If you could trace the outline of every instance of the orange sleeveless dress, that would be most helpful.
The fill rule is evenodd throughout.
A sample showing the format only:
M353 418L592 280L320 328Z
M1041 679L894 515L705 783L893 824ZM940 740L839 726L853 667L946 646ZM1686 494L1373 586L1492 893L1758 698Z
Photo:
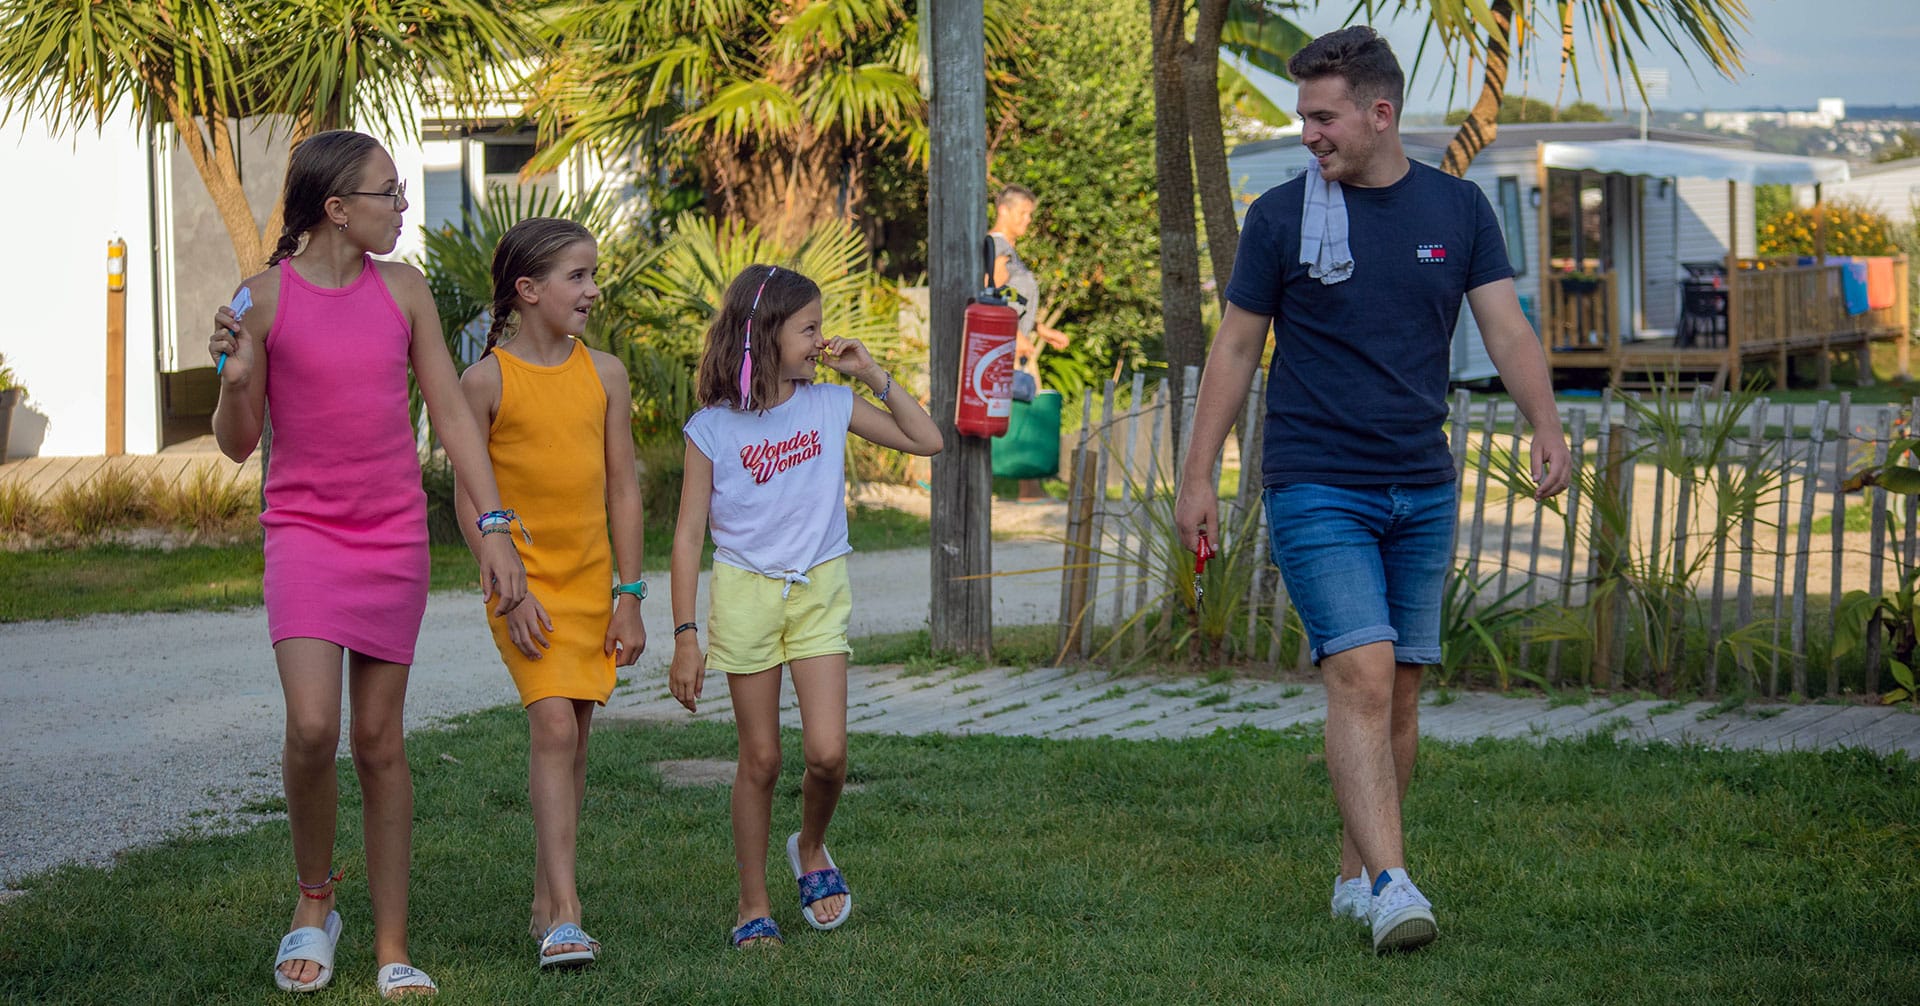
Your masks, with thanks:
M541 660L528 660L510 640L505 618L492 615L492 601L487 604L489 627L525 705L550 696L606 702L615 684L615 658L602 649L612 609L613 564L608 535L605 451L607 396L585 345L576 342L570 356L558 366L538 366L497 348L494 353L501 370L501 395L487 442L501 499L523 519L533 542L514 536L528 575L530 598L541 602L554 624Z

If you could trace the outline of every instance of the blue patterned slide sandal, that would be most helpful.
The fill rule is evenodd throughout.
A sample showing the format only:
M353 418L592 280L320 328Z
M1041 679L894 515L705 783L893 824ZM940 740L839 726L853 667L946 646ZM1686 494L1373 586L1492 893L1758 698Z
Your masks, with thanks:
M555 967L579 967L594 963L597 959L597 943L576 923L559 923L550 928L541 941L539 964L540 969ZM570 944L579 945L587 949L565 952L549 952L551 948Z
M823 846L823 852L829 864L827 868L810 872L803 872L798 849L799 832L791 834L787 843L787 852L791 868L798 885L803 917L816 930L829 931L843 924L851 913L853 898L841 872L837 868L828 850ZM845 900L840 912L830 921L823 923L817 919L811 906L821 900L836 895L845 895Z
M772 940L774 946L783 945L784 941L776 924L772 918L763 916L748 921L732 930L730 939L733 947L738 950L748 949L744 944L751 940L764 939ZM755 949L768 948L765 943L755 944Z

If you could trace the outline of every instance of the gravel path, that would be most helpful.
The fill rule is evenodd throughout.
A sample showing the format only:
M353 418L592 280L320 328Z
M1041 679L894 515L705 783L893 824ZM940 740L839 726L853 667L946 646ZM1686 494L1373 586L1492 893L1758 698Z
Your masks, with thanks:
M279 764L284 712L261 608L233 612L99 616L68 622L0 624L0 692L8 700L0 704L0 886L63 864L107 865L122 850L191 830L224 831L250 826L278 809L281 799ZM429 602L408 690L406 721L409 732L462 713L516 702L516 694L491 641L476 597L437 593ZM849 560L857 601L851 629L856 636L925 626L931 589L928 556L923 550L854 554ZM1058 574L1000 578L993 586L996 624L1052 622L1057 616ZM663 687L672 624L662 575L654 598L643 607L651 647L637 667L621 673L637 684ZM1056 565L1061 546L1037 542L1000 542L995 547L995 568L1010 570ZM697 611L706 611L705 573Z

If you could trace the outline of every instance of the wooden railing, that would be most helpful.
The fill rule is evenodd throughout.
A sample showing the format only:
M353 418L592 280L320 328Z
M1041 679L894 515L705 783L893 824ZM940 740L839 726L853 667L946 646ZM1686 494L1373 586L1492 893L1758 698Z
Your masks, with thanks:
M1548 275L1542 284L1547 302L1547 329L1545 336L1549 351L1587 349L1612 351L1618 345L1618 336L1614 313L1616 273L1609 271L1585 281L1566 274Z
M1453 558L1454 575L1486 587L1480 602L1531 607L1546 602L1594 631L1577 644L1564 634L1505 643L1553 683L1651 688L1645 647L1630 650L1627 605L1635 595L1696 620L1646 619L1641 632L1700 632L1675 636L1709 694L1722 684L1721 666L1730 663L1767 696L1840 694L1840 661L1823 660L1841 599L1849 592L1887 593L1920 555L1920 501L1873 484L1850 494L1832 488L1909 436L1907 413L1920 416L1920 397L1899 405L1854 405L1846 392L1833 401L1772 406L1762 397L1735 418L1722 415L1731 402L1702 386L1690 398L1679 391L1649 399L1606 391L1597 403L1558 405L1579 480L1550 508L1513 489L1507 471L1524 471L1528 433L1510 398L1475 402L1460 390L1451 403L1448 431L1460 500ZM1137 372L1129 389L1108 380L1100 397L1088 388L1069 466L1068 522L1062 564L1023 572L1060 575L1059 654L1093 655L1091 626L1110 626L1115 657L1146 654L1150 615L1184 609L1197 625L1199 601L1192 592L1193 556L1167 544L1177 473L1172 415L1193 410L1163 379L1151 390ZM1239 414L1237 491L1221 501L1222 527L1244 532L1244 543L1222 540L1204 602L1216 613L1232 611L1247 643L1243 656L1284 670L1308 667L1307 642L1290 620L1287 587L1266 562L1269 538L1260 487L1266 373L1255 371ZM1862 691L1875 694L1890 669L1891 632L1875 623L1864 640ZM1730 465L1744 472L1741 493L1717 493ZM1627 562L1638 584L1630 586L1606 562ZM1234 580L1223 574L1250 566L1260 571ZM1734 632L1745 635L1740 647L1721 646ZM1195 389L1199 373L1190 367L1184 386Z
M1734 301L1735 343L1749 352L1785 346L1812 345L1836 336L1893 334L1910 331L1909 263L1905 256L1896 256L1893 263L1895 295L1892 305L1858 314L1847 313L1840 265L1796 265L1754 261L1730 276L1730 294Z

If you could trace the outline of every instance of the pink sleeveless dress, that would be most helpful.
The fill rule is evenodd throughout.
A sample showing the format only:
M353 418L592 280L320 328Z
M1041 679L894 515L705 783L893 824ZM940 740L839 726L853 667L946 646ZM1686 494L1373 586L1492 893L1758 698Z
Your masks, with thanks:
M271 641L302 637L322 639L381 661L411 665L425 606L429 577L425 498L408 405L410 327L369 257L357 279L342 289L319 288L300 277L292 260L281 261L279 302L268 339L268 413L273 435L264 490L264 595Z

